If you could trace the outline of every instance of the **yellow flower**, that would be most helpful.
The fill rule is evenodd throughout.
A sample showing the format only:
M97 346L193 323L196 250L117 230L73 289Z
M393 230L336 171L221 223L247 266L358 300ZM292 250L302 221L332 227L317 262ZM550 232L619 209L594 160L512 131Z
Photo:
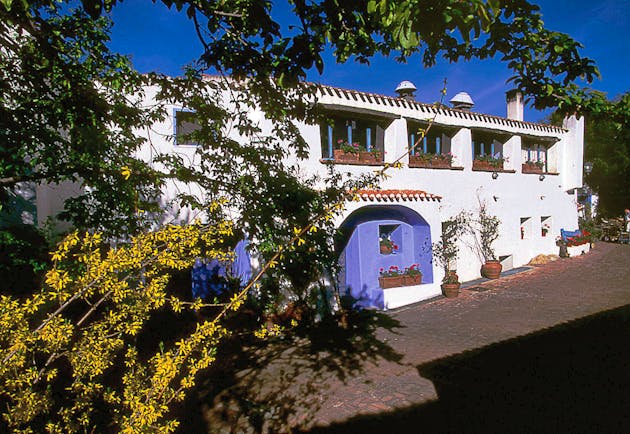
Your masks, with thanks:
M127 180L130 178L131 174L131 169L127 166L123 166L121 169L121 173L125 180Z

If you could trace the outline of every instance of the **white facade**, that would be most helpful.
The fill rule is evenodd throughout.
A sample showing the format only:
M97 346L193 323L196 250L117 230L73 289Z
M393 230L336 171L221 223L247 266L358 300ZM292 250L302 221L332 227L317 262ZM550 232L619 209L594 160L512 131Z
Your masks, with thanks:
M406 99L319 86L317 105L325 112L383 120L385 124L381 144L385 163L395 161L402 156L403 168L387 170L390 177L379 187L390 190L417 190L440 196L440 200L395 201L397 205L409 208L418 214L429 224L432 242L438 241L441 233L441 223L463 210L474 211L482 200L490 212L501 220L500 235L494 246L505 270L527 264L535 255L557 253L555 239L561 229L574 230L578 228L577 201L575 189L582 186L584 120L571 117L565 121L564 128L481 114L473 111L439 108ZM448 128L448 146L453 156L452 169L408 168L409 122L431 122L434 128ZM173 144L175 110L182 107L175 104L170 109L173 116L138 133L148 135L151 144L143 151L148 160L153 152L177 152L195 165L195 146ZM438 295L443 272L434 262L432 283L384 290L384 308L393 308ZM309 157L298 165L308 174L325 174L329 161L321 126L302 124L298 126L310 148ZM473 171L473 136L478 133L497 135L491 149L498 149L506 159L503 170ZM481 262L465 241L461 239L460 257L455 266L461 282L479 278ZM545 174L522 173L522 165L532 152L530 143L544 143ZM339 225L360 207L374 207L387 203L375 199L371 201L348 202L345 212L337 221ZM356 175L375 170L374 166L333 162L337 168ZM513 105L508 111L514 117L522 117L522 100L512 94L509 103ZM172 198L176 191L195 187L171 185L165 192L165 198ZM251 118L260 120L263 131L267 126L261 113L253 111ZM543 227L549 229L543 237Z
M319 102L324 109L366 113L376 116L382 113L395 117L386 129L384 137L384 162L393 162L402 155L403 169L389 169L390 178L382 183L381 189L421 190L443 197L438 204L421 202L412 204L400 203L415 210L430 223L432 241L440 240L441 223L463 210L473 211L478 208L480 200L486 203L490 214L496 215L501 221L500 237L494 244L497 255L502 261L504 270L526 264L536 255L558 253L555 241L561 229L574 230L578 228L577 201L575 189L582 185L584 119L568 118L562 128L453 109L435 107L403 99L363 93L321 86ZM450 145L453 156L453 170L408 167L408 122L434 120L434 126L454 127ZM471 135L476 130L507 135L502 152L506 159L504 171L477 171L472 169L473 161ZM521 149L524 141L547 143L547 169L544 174L521 173L526 153ZM462 242L456 269L461 281L468 281L480 277L481 262L466 242ZM399 292L411 294L392 296L392 303L388 307L394 307L438 294L442 271L434 264L434 281L420 292L409 290L413 287L399 288ZM306 165L313 172L323 171L320 127L305 125L300 130L312 148ZM375 169L368 166L339 164L339 169L357 174ZM338 224L357 207L365 204L352 203ZM511 110L520 117L523 111L521 107ZM549 229L543 237L543 226Z

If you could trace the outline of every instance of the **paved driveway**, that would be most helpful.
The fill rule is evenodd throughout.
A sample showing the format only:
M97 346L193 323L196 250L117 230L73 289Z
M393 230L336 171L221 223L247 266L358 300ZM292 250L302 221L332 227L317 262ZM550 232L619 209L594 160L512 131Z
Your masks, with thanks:
M208 422L213 432L243 432L244 410L259 417L249 417L250 430L266 432L288 431L286 422L310 432L526 432L630 432L630 246L600 243L589 255L556 261L519 274L484 283L482 292L466 290L456 299L442 299L390 312L368 341L349 336L335 348L328 346L322 350L295 342L276 352L261 352L258 368L242 370L236 377L237 385L207 404Z

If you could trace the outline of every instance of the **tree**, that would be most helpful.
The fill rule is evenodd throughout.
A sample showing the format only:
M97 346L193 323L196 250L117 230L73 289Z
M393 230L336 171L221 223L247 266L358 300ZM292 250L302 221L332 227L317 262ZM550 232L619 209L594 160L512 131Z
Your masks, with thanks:
M598 210L598 215L605 217L619 217L630 202L630 181L627 176L630 171L630 137L628 131L630 124L630 93L626 93L611 100L603 92L593 91L583 100L580 111L585 117L585 138L584 161L589 161L593 163L593 171L589 174L585 174L584 182L599 195ZM548 119L550 123L561 126L564 114L556 110Z
M545 30L536 7L525 1L336 1L290 1L297 25L287 30L273 20L272 2L257 0L227 0L223 1L161 0L164 5L186 10L205 47L198 64L182 77L172 78L155 74L139 75L124 56L108 51L109 10L125 4L116 0L86 0L66 3L49 0L2 0L0 4L0 92L0 187L13 190L19 182L81 181L86 193L67 202L65 214L77 227L91 230L85 235L72 234L57 250L41 291L22 299L8 295L0 297L0 375L6 422L13 428L63 432L113 429L136 432L174 429L176 422L168 420L168 407L194 385L195 375L214 359L213 349L227 332L219 322L242 303L247 292L264 273L305 291L312 276L330 264L333 224L320 222L333 214L349 188L376 181L372 178L348 180L332 170L326 180L308 179L283 158L290 153L304 158L307 148L293 121L315 122L320 115L311 107L313 88L302 81L310 67L323 71L322 51L332 44L338 61L368 61L373 55L395 53L401 61L420 53L424 65L432 65L440 55L451 61L500 55L515 73L513 81L539 107L561 104L563 109L577 108L586 93L572 82L583 76L588 82L598 73L591 60L579 56L579 44L566 35ZM166 283L173 268L187 268L198 255L225 259L233 225L251 233L266 264L255 279L228 301L214 307L212 319L201 323L190 334L139 354L137 336L157 309L167 303L178 312L183 301L167 292ZM166 116L164 106L171 101L183 101L194 111L198 128L189 137L199 143L199 165L190 168L178 156L157 154L152 162L133 157L145 140L135 132ZM203 209L210 224L163 228L147 233L147 218L160 222L158 194L165 178L200 185L207 199L182 194L180 203ZM247 116L252 107L259 107L272 122L271 131L264 131ZM109 250L94 229L105 230L107 236L122 235L128 243ZM226 199L238 217L236 222L225 222ZM158 89L149 107L143 97L147 85ZM200 73L210 68L219 71L221 78L208 81ZM239 134L238 140L226 130L229 122Z
M3 94L0 186L11 189L20 181L52 182L79 180L88 188L83 196L70 200L64 215L77 226L111 228L121 233L138 229L137 209L155 210L156 196L164 176L145 163L132 157L143 141L132 132L164 116L159 106L149 110L128 96L141 94L144 86L154 84L168 89L161 98L182 96L182 89L201 95L195 74L188 75L189 81L176 84L154 74L142 76L132 69L125 57L109 51L106 45L109 22L105 13L122 2L114 0L84 0L82 8L47 0L4 0L0 9L1 26L0 37L3 49L1 86ZM302 118L308 115L302 101L306 87L288 96L285 90L304 79L309 68L323 69L322 51L331 44L340 63L352 58L365 63L374 55L396 53L401 62L419 53L425 66L431 66L440 55L452 62L464 59L500 56L516 74L511 79L540 108L558 105L565 111L579 106L585 93L572 82L581 77L590 82L598 73L592 61L579 55L580 44L563 34L545 30L537 7L525 1L428 2L424 4L394 0L290 2L297 24L288 30L272 19L272 2L257 0L219 1L162 0L166 6L186 10L205 46L198 65L199 70L213 68L236 79L247 78L247 94L271 119ZM284 125L281 138L292 141L298 153L305 148L293 131ZM223 119L236 117L210 105L205 113ZM181 165L167 168L166 175L177 178L187 174Z
M601 113L587 113L585 121L585 161L593 161L593 169L591 173L585 175L585 182L599 195L598 214L604 217L619 217L630 202L630 93L626 93L609 102L609 106Z

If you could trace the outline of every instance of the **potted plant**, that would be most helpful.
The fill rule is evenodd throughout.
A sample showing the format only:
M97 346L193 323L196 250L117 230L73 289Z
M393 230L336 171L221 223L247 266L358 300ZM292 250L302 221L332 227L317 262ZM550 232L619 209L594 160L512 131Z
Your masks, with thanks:
M379 150L375 149L371 149L370 151L365 150L361 150L359 153L359 161L363 163L378 163L382 162L382 154Z
M419 285L421 282L422 274L418 266L420 265L416 263L405 269L404 276L404 282L405 286Z
M488 214L486 202L480 202L478 213L470 219L470 223L468 226L469 232L473 235L474 249L483 264L481 268L481 275L486 278L493 279L500 277L502 266L498 260L492 244L499 238L499 229L501 221L498 217Z
M409 166L414 167L426 167L426 168L430 167L432 157L433 158L434 154L430 153L419 152L419 153L413 155L409 155Z
M543 173L544 167L544 162L538 161L528 161L522 164L522 173L539 174Z
M422 274L417 264L413 264L403 271L397 266L394 265L390 266L387 270L383 268L380 269L379 286L384 289L406 286L419 285L421 282Z
M344 162L359 162L359 157L360 147L358 143L353 143L351 144L346 141L340 138L337 142L338 148L333 151L335 161Z
M398 245L397 245L388 237L385 236L379 239L380 252L381 254L388 255L394 253L397 249L398 251Z
M396 287L404 286L404 279L403 274L398 266L392 265L388 269L380 268L379 286L384 289Z
M450 153L445 154L441 153L426 153L422 152L414 155L409 155L409 163L410 167L437 168L450 168L453 160L453 155Z
M444 296L448 298L456 298L459 294L459 290L461 285L458 279L458 276L455 271L448 271L445 275L442 281L441 289Z
M456 273L451 269L452 264L456 262L459 252L459 248L456 243L457 239L465 232L468 214L462 212L453 218L444 222L442 226L443 228L440 241L433 244L432 249L433 257L436 261L444 270L445 274L442 283L441 288L444 295L449 298L456 297L459 293L460 284Z
M450 168L452 165L453 156L450 152L445 154L443 153L439 153L435 154L431 160L431 166L439 168Z
M473 162L473 169L477 170L494 171L499 170L503 170L504 162L508 160L499 154L491 155L489 154L484 155L476 156Z

